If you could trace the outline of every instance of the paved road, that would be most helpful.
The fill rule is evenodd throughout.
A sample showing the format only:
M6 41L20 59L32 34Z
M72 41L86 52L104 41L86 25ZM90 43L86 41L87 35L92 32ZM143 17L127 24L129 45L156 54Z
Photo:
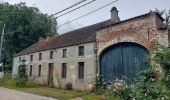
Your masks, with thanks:
M14 90L4 88L0 87L0 100L57 100L55 99L42 96L40 96L32 94L27 93Z

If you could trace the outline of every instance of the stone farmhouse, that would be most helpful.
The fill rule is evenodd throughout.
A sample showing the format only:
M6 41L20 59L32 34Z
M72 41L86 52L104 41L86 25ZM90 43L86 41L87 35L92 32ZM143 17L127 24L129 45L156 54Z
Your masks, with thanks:
M126 20L120 21L117 8L114 6L111 10L111 19L92 25L85 27L57 36L52 37L48 37L45 39L39 39L39 41L22 51L15 55L13 63L13 75L16 75L18 72L18 66L22 63L22 59L26 59L27 70L29 79L38 83L56 87L64 88L68 82L72 84L73 89L78 90L92 90L95 85L95 81L96 75L100 75L105 81L113 81L116 79L122 79L124 76L129 82L136 78L138 72L146 67L146 55L154 50L154 46L157 42L167 47L168 47L168 30L164 23L163 24L163 19L158 13L150 11L149 13L134 17Z

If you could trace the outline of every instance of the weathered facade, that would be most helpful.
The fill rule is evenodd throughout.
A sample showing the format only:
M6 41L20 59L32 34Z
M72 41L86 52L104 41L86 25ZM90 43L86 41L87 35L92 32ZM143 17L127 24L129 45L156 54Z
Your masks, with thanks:
M152 52L154 46L156 42L168 47L168 31L166 27L163 23L163 20L158 13L154 12L150 12L146 14L129 19L128 20L120 21L117 10L114 6L111 11L112 18L109 20L69 32L57 37L49 37L46 39L41 39L36 43L17 54L14 59L13 68L13 75L16 75L18 72L18 66L22 63L20 59L25 59L26 61L28 75L30 80L32 80L42 84L46 84L52 86L64 88L68 82L72 83L73 89L78 90L91 90L94 86L95 82L95 78L97 74L103 74L106 78L111 79L116 79L112 77L118 78L122 75L129 77L133 74L135 78L136 73L142 69L143 69L140 65L138 70L137 67L136 61L138 61L141 66L144 63L144 54L148 52Z

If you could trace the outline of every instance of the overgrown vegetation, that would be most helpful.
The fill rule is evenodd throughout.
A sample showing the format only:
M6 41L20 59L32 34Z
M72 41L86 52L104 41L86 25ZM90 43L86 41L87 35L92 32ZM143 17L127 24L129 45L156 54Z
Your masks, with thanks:
M22 60L22 64L18 66L18 74L15 76L13 78L11 74L5 74L5 76L1 79L0 80L0 86L3 86L9 88L27 88L40 87L40 85L34 82L32 82L28 81L27 71L26 69L25 60Z
M7 74L3 76L4 77L0 79L0 86L8 87L11 88L16 87L16 83L15 78L14 80L10 74Z
M150 58L151 58L151 61L148 61L148 64L147 69L141 72L140 73L138 77L139 77L137 81L134 84L128 85L122 80L119 80L115 83L111 83L111 84L106 86L100 77L98 78L97 79L96 93L100 94L103 93L106 95L107 100L113 100L113 98L117 96L118 98L119 96L120 100L169 100L170 98L170 85L169 87L170 81L170 49L159 45L156 45L155 53L154 51Z
M7 3L1 3L0 6L0 30L2 30L3 25L6 24L5 30L4 41L4 50L2 54L3 54L4 61L6 65L5 66L5 72L8 68L11 71L12 62L14 54L18 53L19 52L32 44L38 41L40 37L43 37L44 38L48 36L53 36L57 34L56 27L57 22L56 21L53 17L49 17L47 14L43 14L38 8L34 7L27 7L25 3L21 3L12 5Z
M19 87L25 86L27 81L27 74L26 67L25 63L24 65L25 61L23 61L23 65L22 63L18 68L20 69L18 69L18 73L15 77L16 85Z
M3 86L4 87L13 89L18 90L25 92L26 92L38 95L46 96L54 98L61 100L70 100L70 99L79 97L84 99L85 100L105 100L105 97L102 95L100 95L100 96L89 93L83 92L70 91L64 90L53 88L45 87L33 82L26 81L25 84L26 85L18 85L18 84L14 78L9 74L7 75L5 75L3 79L0 79L0 86Z

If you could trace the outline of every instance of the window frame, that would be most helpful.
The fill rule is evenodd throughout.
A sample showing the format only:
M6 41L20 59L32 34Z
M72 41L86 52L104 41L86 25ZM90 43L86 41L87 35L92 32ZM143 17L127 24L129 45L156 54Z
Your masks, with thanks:
M33 54L31 54L30 57L30 61L33 61Z
M61 78L66 79L67 77L67 63L62 63L62 67Z
M42 76L41 75L42 66L40 65L38 65L38 77Z
M85 54L85 50L84 46L79 46L78 49L78 55L80 56L84 56ZM82 50L84 51L81 51Z
M78 78L80 79L84 79L84 75L85 77L84 73L85 69L84 71L85 67L85 63L83 62L78 62Z
M39 53L39 61L43 60L42 59L42 53Z
M21 59L23 58L19 57L19 64L22 60Z
M67 56L67 49L63 49L62 52L62 58L66 58Z
M54 51L50 51L50 59L53 59L54 57Z
M29 74L30 78L32 75L32 66L34 65L30 65Z

